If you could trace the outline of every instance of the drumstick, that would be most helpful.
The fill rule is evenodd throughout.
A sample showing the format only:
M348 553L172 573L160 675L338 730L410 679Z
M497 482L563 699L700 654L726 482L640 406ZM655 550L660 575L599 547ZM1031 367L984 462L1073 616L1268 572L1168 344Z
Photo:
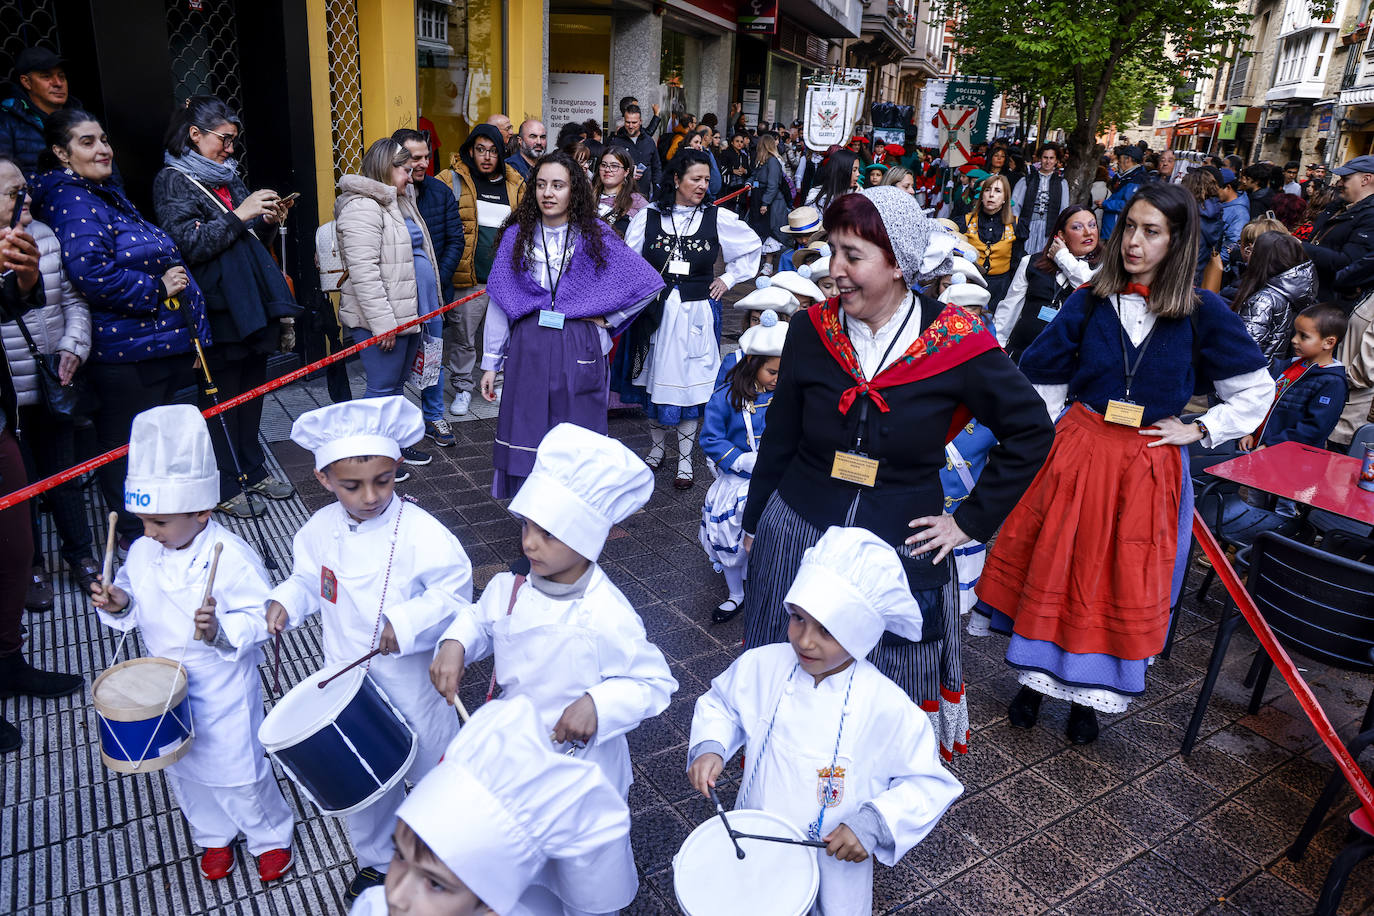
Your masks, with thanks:
M715 788L711 786L710 791L710 798L713 803L730 839L734 846L736 854L738 860L742 860L746 857L744 851L738 842L736 833L729 825L726 815Z
M738 838L776 842L818 848L828 848L828 843L818 840L800 840L793 838L735 832L731 837Z
M349 664L333 675L319 682L316 686L323 690L326 685L346 672L366 662L375 656L381 653L382 649L378 647L365 655Z
M223 547L222 542L216 542L212 549L212 556L207 580L199 607L204 607L210 599L217 570L217 566ZM213 644L213 637L206 636L202 628L197 627L197 638L208 644Z
M470 715L466 709L461 699L455 694L454 699L454 704L457 710L459 716L462 723L465 724L469 721Z
M280 670L281 632L279 631L274 638L274 654L273 673L274 677L273 692L275 696L280 696Z
M106 588L110 587L116 545L118 513L112 510L108 515L108 531L102 573L102 586Z

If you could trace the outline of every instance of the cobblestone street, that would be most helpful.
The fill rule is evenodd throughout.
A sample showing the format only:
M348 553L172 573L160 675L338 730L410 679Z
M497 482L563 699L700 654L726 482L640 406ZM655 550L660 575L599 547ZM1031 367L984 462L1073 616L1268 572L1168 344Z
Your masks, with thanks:
M1281 679L1272 678L1260 713L1247 716L1248 691L1240 685L1256 642L1246 634L1235 639L1194 754L1186 760L1177 753L1211 649L1222 592L1218 586L1203 603L1187 599L1172 657L1153 665L1147 694L1124 715L1105 717L1099 742L1073 749L1063 736L1066 704L1047 702L1041 728L1026 732L1009 728L1005 711L1017 684L1002 660L1003 637L964 638L964 658L973 728L970 753L950 764L967 790L934 832L894 869L878 868L875 912L998 914L1306 914L1345 834L1344 817L1331 817L1302 863L1281 858L1331 770L1331 763ZM198 877L197 851L160 775L117 776L101 765L89 692L56 702L5 700L5 715L20 725L27 743L0 768L5 804L0 841L0 913L334 914L353 869L341 823L318 815L285 777L279 781L298 816L295 869L283 882L264 888L241 848L239 866L227 880L212 884ZM675 492L662 472L650 505L613 532L601 564L638 610L681 685L668 711L630 734L636 780L629 797L642 891L629 913L675 913L671 860L691 828L709 815L708 803L693 796L683 773L694 700L739 651L743 621L712 627L709 612L724 595L696 540L707 470L699 464L695 489ZM453 425L459 442L399 486L457 534L472 560L478 589L519 554L518 526L488 495L493 420L475 419ZM25 615L33 663L95 677L113 662L116 640L59 575L59 605L48 615ZM309 455L284 439L290 416L324 398L320 382L275 395L263 427L280 468L299 488L299 498L274 504L266 524L279 560L288 561L291 534L327 497L311 477ZM1307 677L1344 738L1353 733L1371 689L1367 679L1311 667ZM320 656L318 624L284 639L282 690L314 671ZM1374 862L1356 869L1341 912L1362 913L1374 905ZM611 433L642 452L649 445L641 419L611 418ZM485 663L468 672L464 697L470 709L480 703L490 669ZM232 522L237 531L252 540L247 522ZM51 559L56 560L56 539L45 532Z

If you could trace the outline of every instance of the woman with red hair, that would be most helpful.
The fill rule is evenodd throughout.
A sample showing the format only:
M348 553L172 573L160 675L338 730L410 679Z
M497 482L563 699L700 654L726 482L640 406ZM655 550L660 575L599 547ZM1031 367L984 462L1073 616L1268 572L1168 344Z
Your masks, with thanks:
M876 187L838 198L826 211L831 276L840 288L839 296L797 315L789 328L766 434L753 473L743 523L749 554L745 648L786 640L789 614L783 600L805 553L831 525L864 527L897 549L923 617L922 638L912 641L888 632L868 658L932 716L946 757L966 750L968 721L959 656L958 585L950 552L970 540L988 540L1033 478L1049 450L1054 433L1040 401L981 320L956 305L945 305L919 292L934 277L950 273L954 238L922 215L914 197L894 187ZM948 441L975 415L1002 443L993 448L973 495L947 515L940 479Z

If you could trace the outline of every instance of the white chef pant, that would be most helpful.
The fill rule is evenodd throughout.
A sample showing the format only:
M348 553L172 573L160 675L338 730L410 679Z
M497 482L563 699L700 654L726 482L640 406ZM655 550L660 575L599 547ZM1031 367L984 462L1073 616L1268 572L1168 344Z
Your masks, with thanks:
M176 775L174 767L164 771L169 786L190 827L193 840L198 846L209 849L229 846L241 832L245 837L248 851L254 857L277 848L291 848L294 818L271 771L250 785L231 787L208 786Z

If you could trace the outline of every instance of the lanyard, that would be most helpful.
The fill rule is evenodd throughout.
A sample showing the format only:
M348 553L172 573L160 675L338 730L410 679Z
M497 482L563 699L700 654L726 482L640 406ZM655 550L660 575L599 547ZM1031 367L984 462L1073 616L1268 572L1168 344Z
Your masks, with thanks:
M676 221L676 203L668 213L671 227L670 234L672 240L669 258L686 259L682 248L682 234L678 232ZM692 219L702 208L698 206L693 208L687 219L686 228L690 230Z
M875 375L881 374L887 363L889 357L900 339L916 308L916 303L913 296L913 301L892 339L880 358ZM863 454L862 447L864 433L867 427L867 421L870 402L869 397L863 397L860 403L860 411L853 448L853 452L857 454ZM847 338L849 335L848 315L844 316L844 330ZM860 374L864 373L861 363L858 367ZM854 357L858 363L857 352ZM864 381L872 381L866 377Z
M547 233L541 221L541 244L543 248L544 256L546 277L550 285L550 292L551 296L550 309L553 310L557 291L569 260L572 246L571 239L571 227L567 225L567 238L561 256L561 260L556 277L552 272L552 263L550 262L547 245Z
M1120 295L1116 295L1116 310L1123 354L1125 390L1125 397L1130 398L1133 381L1143 361L1146 351L1154 333L1158 326L1157 320L1141 343L1134 364L1130 361L1127 336L1121 316Z

